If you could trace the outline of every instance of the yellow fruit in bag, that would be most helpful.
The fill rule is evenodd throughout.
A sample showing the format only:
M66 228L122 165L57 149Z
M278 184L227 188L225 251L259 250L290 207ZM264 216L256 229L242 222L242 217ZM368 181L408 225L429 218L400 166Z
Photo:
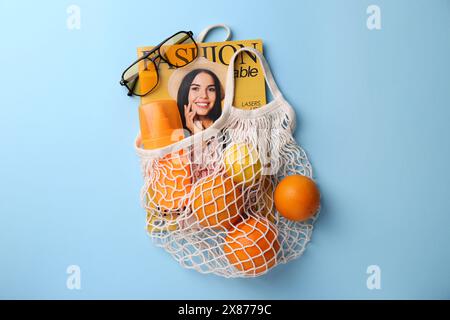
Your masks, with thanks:
M210 176L198 181L191 196L192 210L201 226L206 227L228 229L240 220L240 216L239 212L243 205L243 201L241 191L236 187L231 179L222 175L217 176Z
M177 222L178 214L174 212L172 213L163 213L159 211L151 210L147 210L147 232L162 232L173 231L177 230L178 226Z
M243 143L235 143L225 150L224 157L225 167L227 175L232 178L235 183L239 183L243 182L247 186L255 183L261 176L262 167L257 150L251 145Z

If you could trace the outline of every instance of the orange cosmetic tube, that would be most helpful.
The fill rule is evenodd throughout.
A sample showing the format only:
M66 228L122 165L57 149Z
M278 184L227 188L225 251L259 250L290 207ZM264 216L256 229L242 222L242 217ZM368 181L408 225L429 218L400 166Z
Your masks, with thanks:
M179 213L185 209L187 197L191 189L191 171L188 157L182 149L168 154L159 160L153 170L158 170L156 181L152 181L147 194L148 198L149 214L149 222L148 227L149 231L166 231L175 230L177 227L175 220ZM141 134L141 141L144 149L158 149L172 144L183 139L184 135L180 116L176 102L173 100L160 100L139 106L139 114Z

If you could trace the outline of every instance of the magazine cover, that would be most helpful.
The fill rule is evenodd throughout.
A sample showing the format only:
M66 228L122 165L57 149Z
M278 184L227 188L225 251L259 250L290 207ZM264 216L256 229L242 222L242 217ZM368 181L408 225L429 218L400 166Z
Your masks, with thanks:
M226 74L229 61L232 55L239 49L243 47L252 47L262 52L262 40L256 40L230 41L220 42L198 43L198 58L192 63L182 68L176 68L161 60L158 66L159 80L158 86L148 95L141 97L141 104L146 104L153 101L171 99L177 101L181 117L184 123L189 112L204 113L208 106L205 104L211 104L210 112L216 113L216 117L220 115L222 105L225 92ZM255 55L245 51L235 64L235 96L233 105L238 108L247 109L254 109L266 104L265 80L260 64ZM182 99L186 94L186 87L190 86L195 78L200 91L201 85L210 83L217 95L215 101L204 101L198 104L190 104L187 98ZM138 57L143 56L154 47L138 47Z

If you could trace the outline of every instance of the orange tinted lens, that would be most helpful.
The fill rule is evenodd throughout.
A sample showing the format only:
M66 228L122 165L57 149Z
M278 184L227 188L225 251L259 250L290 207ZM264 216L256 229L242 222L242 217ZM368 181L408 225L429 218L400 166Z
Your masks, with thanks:
M155 65L152 61L145 59L138 62L138 81L136 86L134 90L135 94L144 95L148 93L155 88L158 82L158 76Z
M159 50L162 57L172 65L178 67L182 67L195 60L198 54L198 50L197 46L192 38L189 34L183 32L176 35L168 40L161 46Z
M135 94L140 95L144 95L150 92L154 88L155 88L158 82L158 75L155 66L153 62L147 59L143 59L132 65L124 74L123 78L126 82L127 88Z

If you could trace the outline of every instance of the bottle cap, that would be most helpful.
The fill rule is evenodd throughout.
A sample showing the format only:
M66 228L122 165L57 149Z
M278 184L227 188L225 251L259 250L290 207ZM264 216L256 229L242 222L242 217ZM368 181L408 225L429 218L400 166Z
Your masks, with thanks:
M167 146L183 139L184 137L182 123L176 102L173 100L158 100L140 106L139 109L140 129L141 129L142 142L144 149L155 149Z

